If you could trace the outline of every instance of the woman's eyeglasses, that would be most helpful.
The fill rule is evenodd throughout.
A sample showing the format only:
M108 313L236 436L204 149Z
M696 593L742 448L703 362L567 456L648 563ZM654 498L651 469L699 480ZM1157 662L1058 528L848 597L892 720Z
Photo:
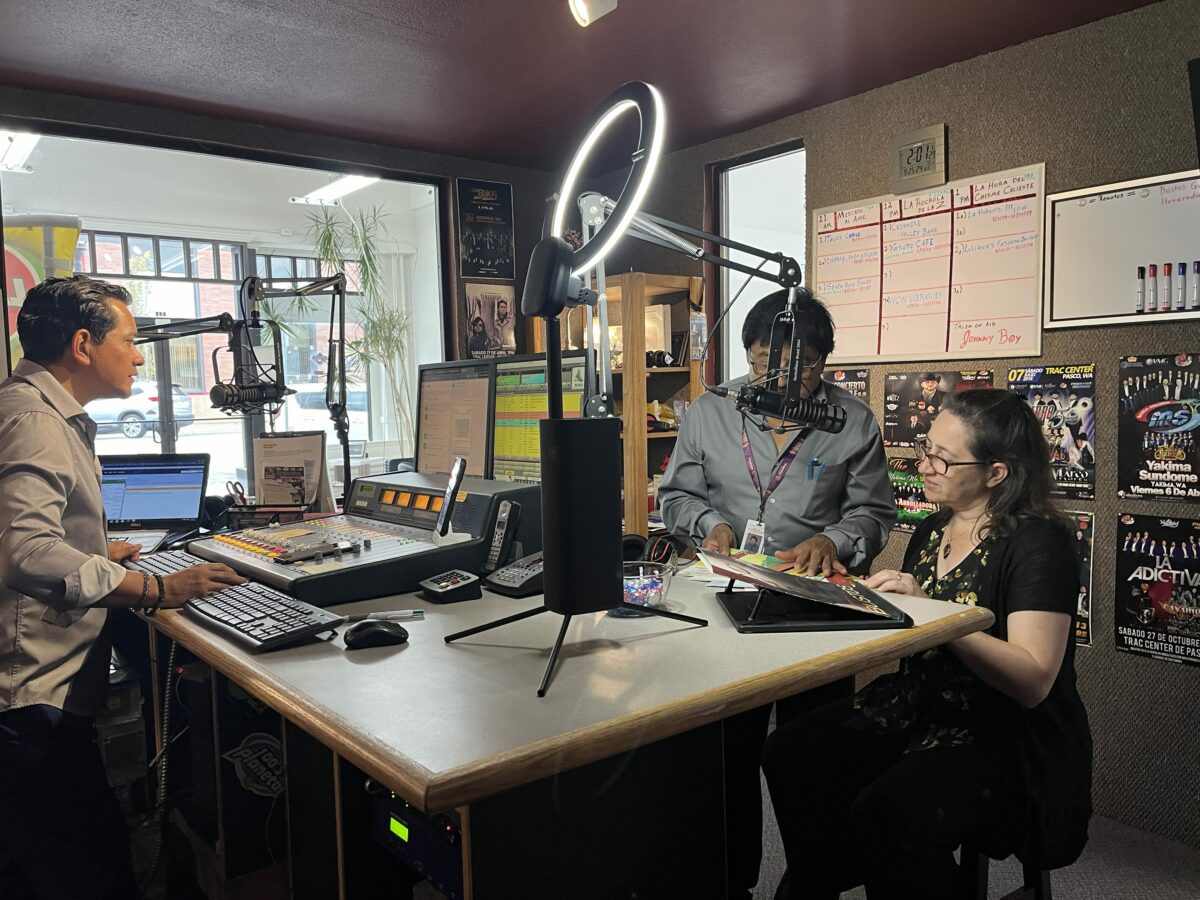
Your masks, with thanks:
M931 443L926 439L916 441L917 459L918 464L922 461L928 460L934 473L940 476L948 474L950 468L954 466L970 466L991 465L990 461L979 460L960 462L952 462L930 452Z

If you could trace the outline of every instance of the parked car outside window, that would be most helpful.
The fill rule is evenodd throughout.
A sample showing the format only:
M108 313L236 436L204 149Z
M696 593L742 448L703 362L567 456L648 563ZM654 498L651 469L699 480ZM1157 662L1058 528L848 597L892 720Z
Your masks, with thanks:
M147 431L156 431L159 427L159 398L157 382L138 380L133 383L131 395L127 398L107 398L93 401L85 406L85 410L96 423L98 433L120 433L131 439L141 438ZM172 409L177 431L194 423L194 412L190 397L177 383L171 386L172 392Z

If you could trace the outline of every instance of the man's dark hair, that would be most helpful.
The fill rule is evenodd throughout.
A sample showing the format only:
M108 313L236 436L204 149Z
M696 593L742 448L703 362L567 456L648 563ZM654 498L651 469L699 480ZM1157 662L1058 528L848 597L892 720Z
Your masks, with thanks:
M814 297L809 289L801 286L798 290L798 320L805 330L806 343L822 357L828 356L834 350L834 326L826 306ZM787 304L788 290L784 289L761 298L751 309L743 322L742 333L743 346L748 349L754 343L770 344L772 327L778 314L784 310ZM792 329L789 325L783 327L783 338L790 341Z
M87 329L99 344L116 325L116 316L106 301L115 300L129 304L131 296L124 287L79 275L68 278L48 278L27 292L17 319L18 335L25 357L38 364L57 361L69 346L73 335L80 329Z

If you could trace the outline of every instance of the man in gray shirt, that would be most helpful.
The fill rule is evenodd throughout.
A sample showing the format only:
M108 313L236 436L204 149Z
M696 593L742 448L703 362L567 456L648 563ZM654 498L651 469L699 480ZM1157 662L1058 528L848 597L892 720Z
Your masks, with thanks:
M821 380L825 360L834 347L834 325L824 305L801 287L797 317L805 332L804 382L808 395L846 409L846 425L839 435L806 429L783 430L780 420L740 413L730 400L711 393L699 397L688 409L659 493L664 523L676 534L686 534L696 545L726 554L734 545L770 553L817 574L864 572L885 544L897 517L879 425L869 407L844 390ZM758 768L770 714L769 704L725 720L727 838L730 897L747 898L757 881L761 852L761 793ZM763 297L745 318L741 338L752 374L726 383L733 392L752 378L766 381L772 329L782 329L785 348L791 345L791 326L776 321L786 306L786 290ZM853 685L837 684L795 700L810 705L832 699L850 699ZM779 368L786 373L791 355L786 350ZM781 708L778 719L790 718L801 704L792 712Z
M108 786L95 738L94 720L103 707L110 655L108 607L173 608L244 579L222 564L204 564L157 580L125 568L120 562L137 557L135 545L108 541L95 448L96 426L82 407L94 399L129 396L142 356L135 343L136 329L125 288L79 276L43 281L27 294L16 325L25 357L0 386L0 673L0 855L0 897L135 898L128 834L117 800Z

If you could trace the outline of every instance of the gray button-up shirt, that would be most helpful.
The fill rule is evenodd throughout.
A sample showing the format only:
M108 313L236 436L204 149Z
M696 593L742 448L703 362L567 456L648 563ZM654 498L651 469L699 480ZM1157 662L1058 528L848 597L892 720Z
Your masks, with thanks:
M110 656L106 609L91 606L119 586L126 569L108 559L106 521L100 486L100 470L95 454L96 425L66 389L43 367L24 359L0 386L0 711L42 703L79 715L94 716L101 712Z
M819 533L831 538L843 563L854 570L864 569L881 550L898 518L879 427L869 407L840 387L824 383L816 395L846 409L847 422L840 435L811 430L794 461L763 511L767 552L789 548ZM706 392L689 407L659 493L664 522L672 531L689 535L697 545L717 524L728 523L739 541L749 520L757 519L761 498L751 479L741 444L743 418L731 401ZM769 433L761 432L752 421L746 420L746 430L764 492L782 454ZM743 376L725 385L734 389L747 381Z

